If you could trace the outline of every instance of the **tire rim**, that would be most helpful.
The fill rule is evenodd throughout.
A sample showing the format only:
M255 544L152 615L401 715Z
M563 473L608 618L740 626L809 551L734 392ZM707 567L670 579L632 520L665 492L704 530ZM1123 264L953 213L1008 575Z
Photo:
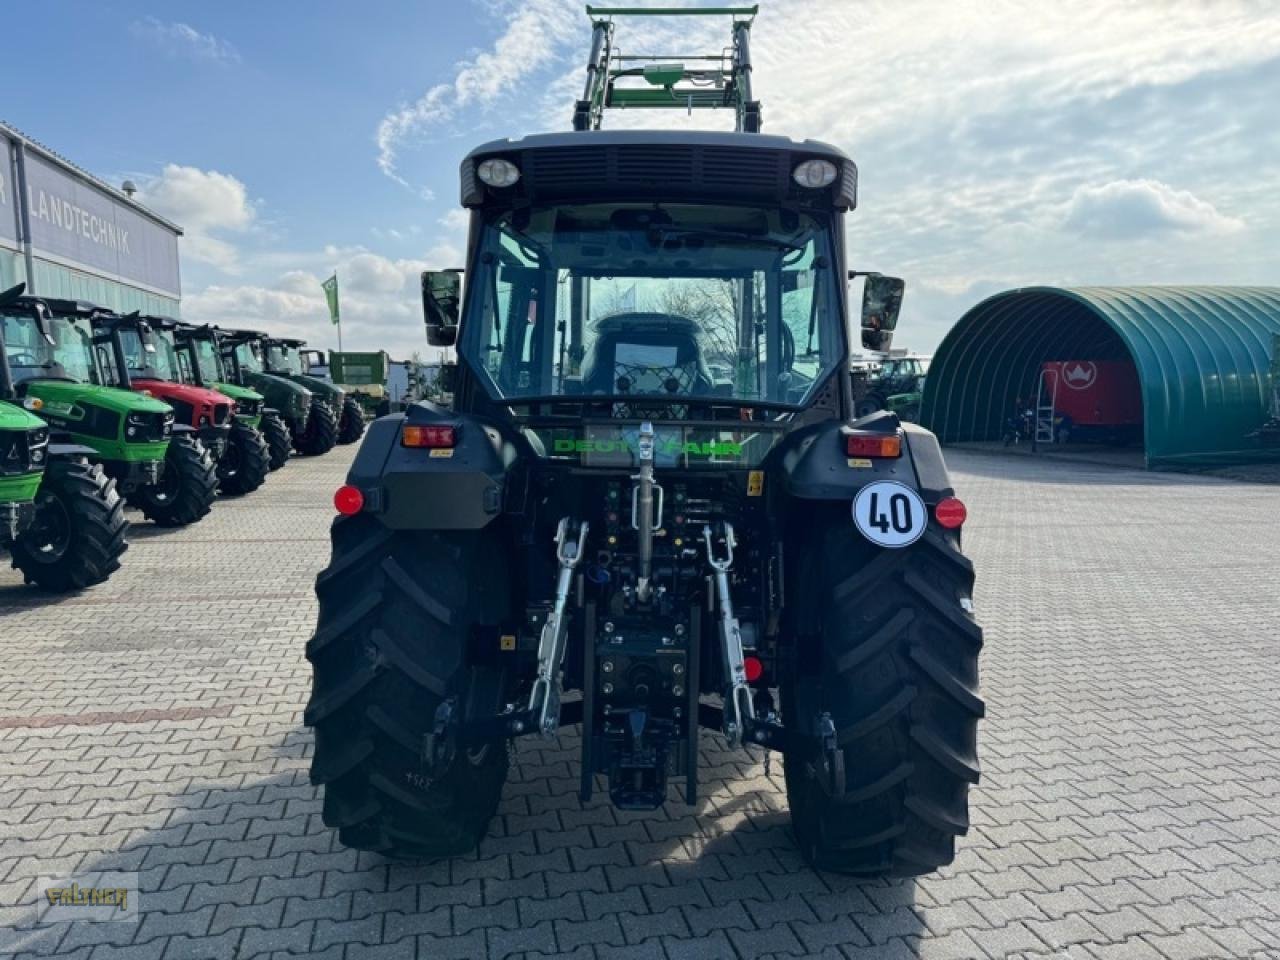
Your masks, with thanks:
M163 504L168 503L175 499L180 489L180 479L175 465L166 463L161 482L156 485L147 488L151 497L155 502Z
M242 459L240 445L235 442L229 442L225 450L220 464L223 468L222 472L224 477L229 479L237 476L241 469Z
M65 554L70 544L72 527L70 515L62 501L54 493L46 493L39 497L35 520L27 533L34 547L33 556L39 563L50 564L58 562Z

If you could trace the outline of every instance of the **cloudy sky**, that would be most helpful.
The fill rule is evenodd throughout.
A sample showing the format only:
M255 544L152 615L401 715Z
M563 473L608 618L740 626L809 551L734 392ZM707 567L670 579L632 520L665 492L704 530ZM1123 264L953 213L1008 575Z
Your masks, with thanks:
M832 141L853 154L861 170L860 208L848 221L852 266L905 275L909 287L899 344L930 350L965 308L999 289L1029 284L1280 283L1280 17L1273 2L1007 2L839 0L763 0L752 40L767 132ZM346 347L425 352L415 278L426 267L461 266L464 221L457 208L457 163L472 145L492 138L568 128L572 100L580 90L590 28L579 0L490 0L250 2L51 0L11 10L9 28L25 41L7 47L0 117L108 180L134 179L149 205L183 225L183 314L192 319L261 326L334 346L319 281L337 268L342 282ZM685 20L673 26L621 26L618 45L635 52L716 50L726 34L694 31ZM727 114L690 118L660 114L667 123L728 127Z

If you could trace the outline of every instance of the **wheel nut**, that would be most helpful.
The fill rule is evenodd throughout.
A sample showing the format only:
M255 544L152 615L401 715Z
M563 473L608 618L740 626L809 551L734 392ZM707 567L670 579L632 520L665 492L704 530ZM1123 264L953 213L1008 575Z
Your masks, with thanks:
M602 662L601 668L604 673L612 673L614 670L614 666L613 662L609 660L606 660Z
M609 682L605 682L602 687L603 692L606 694L611 694L614 690L614 685Z
M677 637L685 636L686 628L681 624L677 624L674 628L674 632Z
M685 670L683 663L675 663L672 667L673 673L678 676L683 674Z
M612 621L606 621L603 628L605 633L610 634L614 632L615 627Z
M677 697L683 695L685 689L679 684L675 684L672 688L672 694Z

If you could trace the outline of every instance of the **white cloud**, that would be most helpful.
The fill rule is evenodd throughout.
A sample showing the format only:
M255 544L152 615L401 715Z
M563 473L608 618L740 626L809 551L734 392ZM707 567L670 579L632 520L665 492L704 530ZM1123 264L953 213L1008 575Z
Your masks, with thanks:
M347 289L361 292L393 294L401 292L405 285L405 271L395 263L380 255L369 253L361 253L347 261L344 271L340 271L340 277Z
M144 183L139 199L157 212L190 229L202 230L219 229L244 230L254 222L256 212L249 199L245 184L232 175L169 163L158 177Z
M242 234L252 227L256 218L256 211L242 182L232 175L169 163L157 177L143 179L138 198L142 203L184 228L182 251L184 256L227 273L236 273L240 268L239 248L225 237L225 233Z
M494 22L506 22L506 26L490 48L459 64L452 80L436 84L411 103L403 103L385 115L377 128L378 166L388 176L400 183L409 185L398 170L398 153L403 144L452 119L463 108L474 109L491 104L501 96L510 94L517 85L548 65L564 52L564 44L583 33L566 0L500 0L490 6Z
M1063 226L1084 236L1106 239L1129 239L1169 233L1190 234L1225 234L1243 229L1244 221L1220 213L1213 205L1184 190L1178 190L1161 182L1145 180L1118 180L1099 185L1083 185L1076 190L1065 209Z
M216 63L234 63L240 61L240 55L230 43L211 34L202 33L184 22L164 22L152 15L132 23L130 29L134 36L148 41L159 47L167 56L177 59L184 59Z

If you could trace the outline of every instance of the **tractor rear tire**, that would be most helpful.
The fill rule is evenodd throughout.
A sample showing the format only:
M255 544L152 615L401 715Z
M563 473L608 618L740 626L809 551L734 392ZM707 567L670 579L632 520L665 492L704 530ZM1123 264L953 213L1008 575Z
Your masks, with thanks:
M104 582L120 567L120 557L127 549L128 522L114 480L107 477L99 466L80 460L55 459L48 464L36 497L36 519L11 546L13 567L22 571L25 580L51 592L64 592L86 588Z
M269 469L274 472L286 464L291 457L293 445L289 429L282 419L274 414L263 414L260 423L260 429L269 449Z
M358 402L348 396L344 400L337 442L343 445L354 443L362 437L365 427L363 409Z
M793 829L804 857L817 868L846 874L912 876L931 872L955 859L955 839L968 831L967 789L978 782L977 724L985 709L978 692L978 659L983 633L971 614L973 564L960 552L958 535L932 525L915 545L904 549L850 549L851 523L830 527L801 563L801 580L812 584L814 602L821 603L819 647L802 643L782 688L785 723L802 727L828 712L837 732L838 755L843 762L843 789L819 759L788 752L784 765Z
M436 710L445 697L454 697L461 716L492 716L502 711L504 678L501 670L466 663L473 625L498 622L508 608L503 555L480 533L391 532L370 516L338 517L332 528L333 551L330 566L318 576L319 620L305 653L313 665L313 687L303 721L316 730L311 782L324 787L323 819L344 845L397 858L415 859L457 855L475 849L497 809L508 768L507 743L501 737L470 751L461 747L434 779L423 759L425 736L432 732Z
M865 396L856 402L855 412L858 419L872 414L881 410L886 409L887 405L884 397L878 394L873 393Z
M209 513L217 493L218 480L215 461L207 448L195 437L185 434L176 434L170 439L166 454L164 470L159 484L138 489L130 498L130 502L137 506L148 520L162 527L177 527L195 523Z
M323 401L313 400L306 427L304 432L295 445L300 453L313 456L326 454L336 445L338 436L336 415L331 407Z
M226 449L217 466L220 493L233 496L244 495L257 489L264 483L269 472L270 452L266 441L258 430L243 421L233 419Z

